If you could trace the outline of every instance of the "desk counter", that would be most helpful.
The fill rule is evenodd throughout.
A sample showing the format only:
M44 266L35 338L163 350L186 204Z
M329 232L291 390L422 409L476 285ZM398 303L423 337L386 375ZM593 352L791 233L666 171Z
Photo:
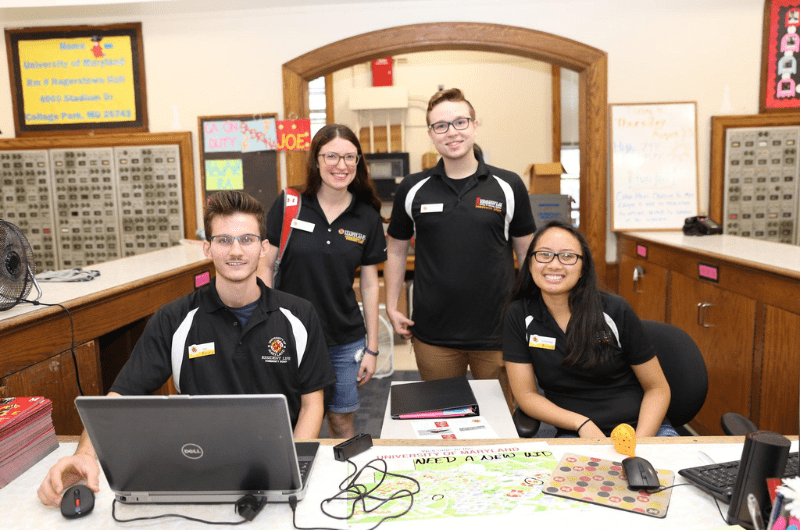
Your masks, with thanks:
M620 269L619 292L631 305L640 318L668 322L686 331L695 341L704 357L709 376L708 396L704 406L691 425L702 435L722 434L719 418L726 412L737 412L749 418L761 429L787 434L798 434L798 403L797 392L800 368L797 358L800 340L800 247L728 235L686 236L679 232L631 232L617 235Z
M708 530L726 526L712 497L691 486L680 486L673 490L667 516L659 519L629 512L582 503L572 508L540 511L535 513L461 517L454 519L431 518L424 520L387 522L385 527L394 529L439 530L443 527L476 528L557 528L561 527ZM42 506L36 496L36 490L47 471L60 456L70 455L76 445L63 437L61 447L0 491L0 512L9 528L47 528L53 530L83 528L101 529L122 527L111 516L112 495L103 476L94 512L79 520L65 520L58 509ZM507 439L491 441L448 441L422 442L409 440L375 440L375 447L357 459L360 466L377 455L400 449L405 454L413 449L428 451L440 447L488 446L498 448L526 450L549 450L557 461L566 452L612 460L621 459L608 440L534 440ZM676 484L686 482L677 473L679 469L704 464L699 452L704 452L716 461L736 460L741 456L743 437L686 437L671 439L641 439L637 446L637 455L647 458L658 468L676 472ZM301 527L361 528L325 517L320 510L320 502L338 491L337 485L348 475L347 464L334 461L331 446L339 440L320 440L322 445L311 476L307 497L298 504L297 525ZM117 505L117 517L124 518L171 513L178 513L210 520L238 521L231 505L207 505L141 506ZM269 504L249 526L253 528L292 529L292 513L287 504ZM124 524L125 528L158 527L180 529L208 528L209 526L180 519L169 518L150 522L144 521ZM793 441L791 451L797 451L797 441ZM727 514L727 506L721 503L722 512Z
M85 269L100 271L100 275L91 281L70 283L41 283L41 303L61 304L69 310L73 322L63 308L21 303L0 314L0 335L3 341L0 356L0 397L27 395L44 395L54 402L54 421L58 434L78 434L82 428L71 400L78 394L73 360L70 352L74 323L74 339L81 385L86 395L103 393L103 376L113 377L138 336L129 335L129 326L143 326L143 321L164 304L192 291L195 287L195 276L204 274L213 275L213 263L203 255L201 244L187 243L170 248L90 266ZM35 287L29 298L35 297Z

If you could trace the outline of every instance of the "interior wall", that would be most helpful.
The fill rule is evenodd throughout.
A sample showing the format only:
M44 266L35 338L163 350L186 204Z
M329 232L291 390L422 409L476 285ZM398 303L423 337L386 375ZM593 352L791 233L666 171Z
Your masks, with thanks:
M141 21L143 29L150 131L188 130L193 132L197 186L200 190L197 156L197 116L278 112L283 108L281 65L307 52L344 38L388 27L425 22L468 21L520 26L571 39L608 52L608 99L610 103L696 101L698 105L698 134L700 209L707 212L710 156L710 116L724 114L754 114L758 112L763 0L663 0L654 3L635 0L469 0L381 1L338 3L328 0L266 0L255 8L250 0L190 0L180 1L64 7L0 8L0 22L5 27L95 24ZM13 137L13 120L7 61L0 62L0 139ZM493 90L499 103L518 104L508 96L510 79L484 79ZM615 238L609 233L606 260L616 261ZM519 134L519 129L505 128L508 135ZM6 56L4 39L0 47Z
M394 86L408 88L409 108L405 111L351 111L349 105L349 97L352 88L372 87L372 74L370 63L356 65L334 73L335 120L352 128L368 126L371 117L375 127L385 127L387 121L398 124L404 121L406 150L409 154L411 172L421 171L422 153L435 152L427 131L426 116L427 101L442 86L460 88L474 107L479 125L476 141L484 152L487 163L523 174L529 164L552 162L551 67L547 64L523 58L493 53L464 51L435 51L396 56L393 68ZM508 79L503 98L498 98L495 84L485 81L493 79Z

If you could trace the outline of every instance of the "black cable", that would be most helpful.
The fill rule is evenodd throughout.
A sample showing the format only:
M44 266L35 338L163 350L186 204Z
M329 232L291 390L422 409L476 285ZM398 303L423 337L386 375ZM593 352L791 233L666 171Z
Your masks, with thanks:
M375 459L367 463L359 470L358 466L348 459L346 463L354 465L354 471L339 484L339 493L321 502L320 507L321 511L330 518L341 520L349 520L355 513L356 507L359 503L364 514L368 514L380 508L390 501L408 498L410 503L402 512L385 517L372 527L365 530L374 530L387 520L401 517L409 512L413 506L414 496L422 490L418 481L412 477L395 473L388 472L388 465L384 459ZM410 481L415 485L415 492L404 488L392 493L387 497L372 495L376 490L382 486L386 477L393 477ZM349 513L345 516L334 515L326 511L325 505L337 501L351 503ZM364 485L356 482L366 469L373 469L381 475L372 488L368 488ZM289 504L292 511L292 520L294 528L298 530L340 530L326 527L298 527L296 523L296 516L297 498L293 494L289 499ZM367 509L366 500L377 501L376 505ZM383 469L379 469L373 465L376 461L383 463Z
M170 517L182 518L183 519L195 522L212 525L240 525L251 520L251 519L244 518L240 521L208 521L180 514L163 514L155 516L139 517L128 519L121 519L117 518L115 511L117 501L115 498L112 502L112 517L115 521L124 523L131 522L148 520L152 520Z
M71 313L67 307L59 303L52 304L41 302L37 300L30 300L19 298L16 300L19 302L29 303L35 306L41 305L51 307L57 306L62 308L67 314L69 319L71 331L70 349L75 371L76 382L80 396L84 396L85 395L80 382L80 378L77 357L75 347L75 335L74 322Z

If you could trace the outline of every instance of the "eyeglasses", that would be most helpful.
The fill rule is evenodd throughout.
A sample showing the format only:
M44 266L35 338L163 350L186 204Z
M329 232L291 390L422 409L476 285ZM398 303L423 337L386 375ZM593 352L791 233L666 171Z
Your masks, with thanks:
M462 117L450 122L444 121L438 122L431 124L428 128L438 134L444 134L448 132L450 125L456 130L465 130L469 125L473 118Z
M322 153L317 156L322 157L324 161L327 166L336 166L342 158L344 160L346 165L351 167L357 165L360 158L359 154L355 154L349 153L344 155L340 155L336 153L331 152L327 153Z
M578 260L584 258L581 255L569 252L563 252L557 253L550 251L534 251L532 254L537 262L542 263L550 263L557 256L560 263L564 265L572 265L576 264Z
M249 234L239 236L221 235L210 236L209 240L213 243L216 243L224 247L229 247L233 245L234 241L238 241L241 247L249 246L261 240L260 236Z

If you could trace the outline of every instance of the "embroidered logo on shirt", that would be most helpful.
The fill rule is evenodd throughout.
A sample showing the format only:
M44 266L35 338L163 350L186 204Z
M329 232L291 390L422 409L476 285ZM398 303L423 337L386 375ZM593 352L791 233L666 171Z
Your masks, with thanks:
M189 346L188 349L189 358L192 359L211 355L215 355L215 351L214 342L199 344Z
M267 350L270 355L265 355L260 358L267 363L278 363L283 364L288 362L290 358L283 356L287 349L287 343L282 337L274 337L268 341Z
M540 335L531 335L529 341L529 347L533 347L537 348L553 350L555 349L556 340L555 338L539 336Z
M365 235L357 232L341 229L339 229L339 234L344 236L346 240L357 243L358 244L363 245L366 239Z
M501 202L486 199L482 199L478 197L476 200L476 209L484 209L491 210L497 212L502 212L503 208L503 203Z

